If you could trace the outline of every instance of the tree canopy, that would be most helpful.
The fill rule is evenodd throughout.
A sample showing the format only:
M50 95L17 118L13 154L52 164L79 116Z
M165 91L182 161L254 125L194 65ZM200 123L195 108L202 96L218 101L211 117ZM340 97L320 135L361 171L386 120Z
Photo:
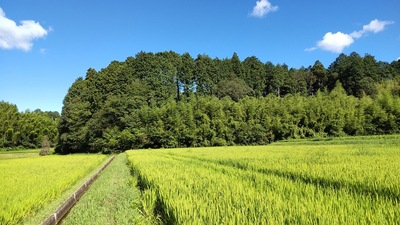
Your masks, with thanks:
M60 116L58 112L43 112L38 109L32 112L28 111L23 112L19 112L16 106L6 102L0 101L0 148L11 148L20 146L26 148L38 148L41 146L43 138L47 136L49 143L53 146L57 143L58 135L57 125Z
M137 148L166 148L175 147L264 144L277 140L289 138L397 133L400 128L400 70L399 61L390 63L376 61L374 57L369 55L362 57L355 52L349 55L341 54L327 69L319 60L312 66L297 69L269 62L263 63L255 56L249 57L241 61L236 53L229 59L213 59L206 55L199 55L195 58L187 53L181 55L171 51L156 53L139 52L135 57L129 57L123 62L114 61L107 67L98 71L89 68L84 78L79 78L73 83L65 97L59 127L58 153L87 152L107 152Z

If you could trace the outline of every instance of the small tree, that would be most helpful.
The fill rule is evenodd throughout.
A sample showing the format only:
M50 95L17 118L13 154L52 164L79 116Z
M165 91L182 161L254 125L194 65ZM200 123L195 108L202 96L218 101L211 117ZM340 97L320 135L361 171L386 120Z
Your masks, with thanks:
M235 77L231 77L231 78L224 80L220 81L215 87L214 85L214 92L218 98L222 99L224 97L228 96L233 100L237 102L246 96L252 96L254 92L252 88L247 85L245 81L239 78Z
M43 137L41 150L39 154L41 156L49 155L50 153L50 144L49 139L47 135L46 135Z

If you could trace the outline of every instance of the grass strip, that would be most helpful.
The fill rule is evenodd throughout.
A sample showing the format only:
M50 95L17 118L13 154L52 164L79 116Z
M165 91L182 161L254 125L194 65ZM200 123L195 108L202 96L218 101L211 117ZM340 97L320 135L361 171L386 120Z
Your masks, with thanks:
M117 224L140 224L142 220L139 210L140 198L140 192L133 185L129 167L128 168L126 154L119 154L108 167L92 185L82 198L80 199L61 223L62 224Z

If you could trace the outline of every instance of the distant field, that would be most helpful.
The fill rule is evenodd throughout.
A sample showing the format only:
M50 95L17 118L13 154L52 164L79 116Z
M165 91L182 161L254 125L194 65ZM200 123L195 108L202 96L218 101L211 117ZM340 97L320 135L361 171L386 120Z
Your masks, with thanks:
M156 150L135 150L126 152L138 179L146 200L145 204L154 208L165 222L184 224L311 224L400 224L400 135L361 137L352 138L297 140L276 143L267 146Z
M0 154L0 169L1 173L0 180L0 224L19 224L26 218L33 215L42 207L52 200L60 196L63 192L80 179L92 171L108 157L101 155L70 155L64 156L52 155L39 158L38 151L33 151L29 151L11 154Z
M23 149L19 150L11 149L12 150L4 149L0 149L0 154L7 154L22 153L32 153L36 152L39 153L40 151L40 149Z
M26 158L27 157L33 158L31 157L40 157L39 153L40 151L40 149L31 149L29 150L20 150L4 151L0 151L0 160L5 159Z

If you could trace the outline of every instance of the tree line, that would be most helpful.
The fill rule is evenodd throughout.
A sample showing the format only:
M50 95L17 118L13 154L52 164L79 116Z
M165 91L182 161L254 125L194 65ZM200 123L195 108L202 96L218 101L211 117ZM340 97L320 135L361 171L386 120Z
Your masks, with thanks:
M32 112L31 111L19 112L17 106L3 101L0 101L0 148L13 148L17 147L28 148L40 148L43 139L46 135L50 143L53 147L57 143L58 139L58 123L60 116L58 112L43 112L38 109Z
M241 61L236 53L229 59L213 59L206 55L199 55L194 59L188 53L180 54L170 51L157 53L140 52L134 57L129 57L123 62L113 61L105 68L99 71L89 68L84 79L80 77L73 83L65 97L59 127L59 137L56 151L60 153L83 152L106 152L136 148L147 148L263 144L278 140L289 138L396 133L399 129L400 61L390 63L378 61L371 55L360 56L356 52L349 55L342 54L327 68L318 60L313 66L289 69L287 65L275 65L270 62L262 63L254 55Z

